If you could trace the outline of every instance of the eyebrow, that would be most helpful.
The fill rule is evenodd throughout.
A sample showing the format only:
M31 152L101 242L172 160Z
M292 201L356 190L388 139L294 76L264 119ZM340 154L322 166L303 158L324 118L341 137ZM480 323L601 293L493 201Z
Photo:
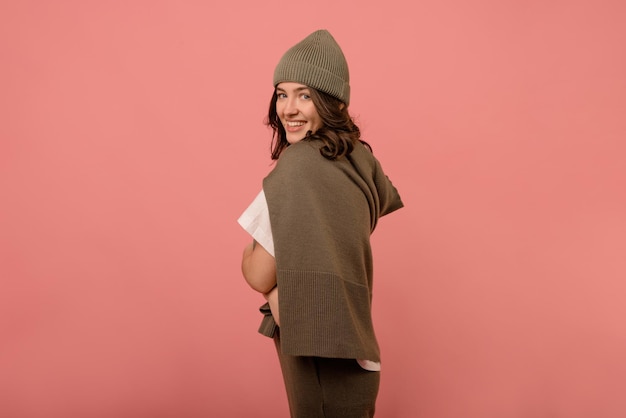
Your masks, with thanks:
M298 87L293 90L296 92L298 92L304 90L309 90L309 87L305 86L301 87ZM276 89L277 91L286 92L286 90L282 88L278 87Z

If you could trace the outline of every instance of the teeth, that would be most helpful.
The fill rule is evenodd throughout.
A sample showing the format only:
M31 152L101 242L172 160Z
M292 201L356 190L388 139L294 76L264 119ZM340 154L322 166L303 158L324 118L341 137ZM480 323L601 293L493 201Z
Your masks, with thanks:
M302 122L287 122L287 125L291 127L295 127L304 125L306 123Z

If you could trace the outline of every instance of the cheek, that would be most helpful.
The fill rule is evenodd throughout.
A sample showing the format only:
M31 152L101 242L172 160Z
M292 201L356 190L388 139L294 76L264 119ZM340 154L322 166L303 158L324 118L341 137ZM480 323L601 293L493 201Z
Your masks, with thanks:
M308 119L310 120L312 124L315 129L320 129L318 128L322 127L322 122L321 118L315 108L314 107L308 112L309 114Z
M322 121L318 114L317 113L313 119L314 123L314 126L316 130L321 128L323 126Z

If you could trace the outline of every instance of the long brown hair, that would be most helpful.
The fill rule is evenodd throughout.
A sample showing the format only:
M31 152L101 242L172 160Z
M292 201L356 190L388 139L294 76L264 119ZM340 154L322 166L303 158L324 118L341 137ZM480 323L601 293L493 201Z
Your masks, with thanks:
M360 142L372 151L370 145L360 139L360 130L351 117L345 104L338 99L325 93L309 87L311 99L322 121L322 127L315 132L308 131L303 140L311 140L318 139L322 141L323 145L320 149L321 155L330 160L334 160L350 154L354 148L355 143ZM271 149L271 158L276 161L284 149L289 146L284 128L276 111L277 94L275 89L271 100L266 124L273 129L273 133Z

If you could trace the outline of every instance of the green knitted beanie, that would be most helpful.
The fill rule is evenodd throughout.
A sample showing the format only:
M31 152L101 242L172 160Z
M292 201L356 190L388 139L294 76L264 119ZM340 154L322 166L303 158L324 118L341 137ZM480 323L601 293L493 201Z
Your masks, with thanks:
M327 30L317 30L288 50L283 56L275 69L273 81L275 87L282 82L296 82L326 93L340 100L348 106L350 97L349 74L347 62L339 45Z

